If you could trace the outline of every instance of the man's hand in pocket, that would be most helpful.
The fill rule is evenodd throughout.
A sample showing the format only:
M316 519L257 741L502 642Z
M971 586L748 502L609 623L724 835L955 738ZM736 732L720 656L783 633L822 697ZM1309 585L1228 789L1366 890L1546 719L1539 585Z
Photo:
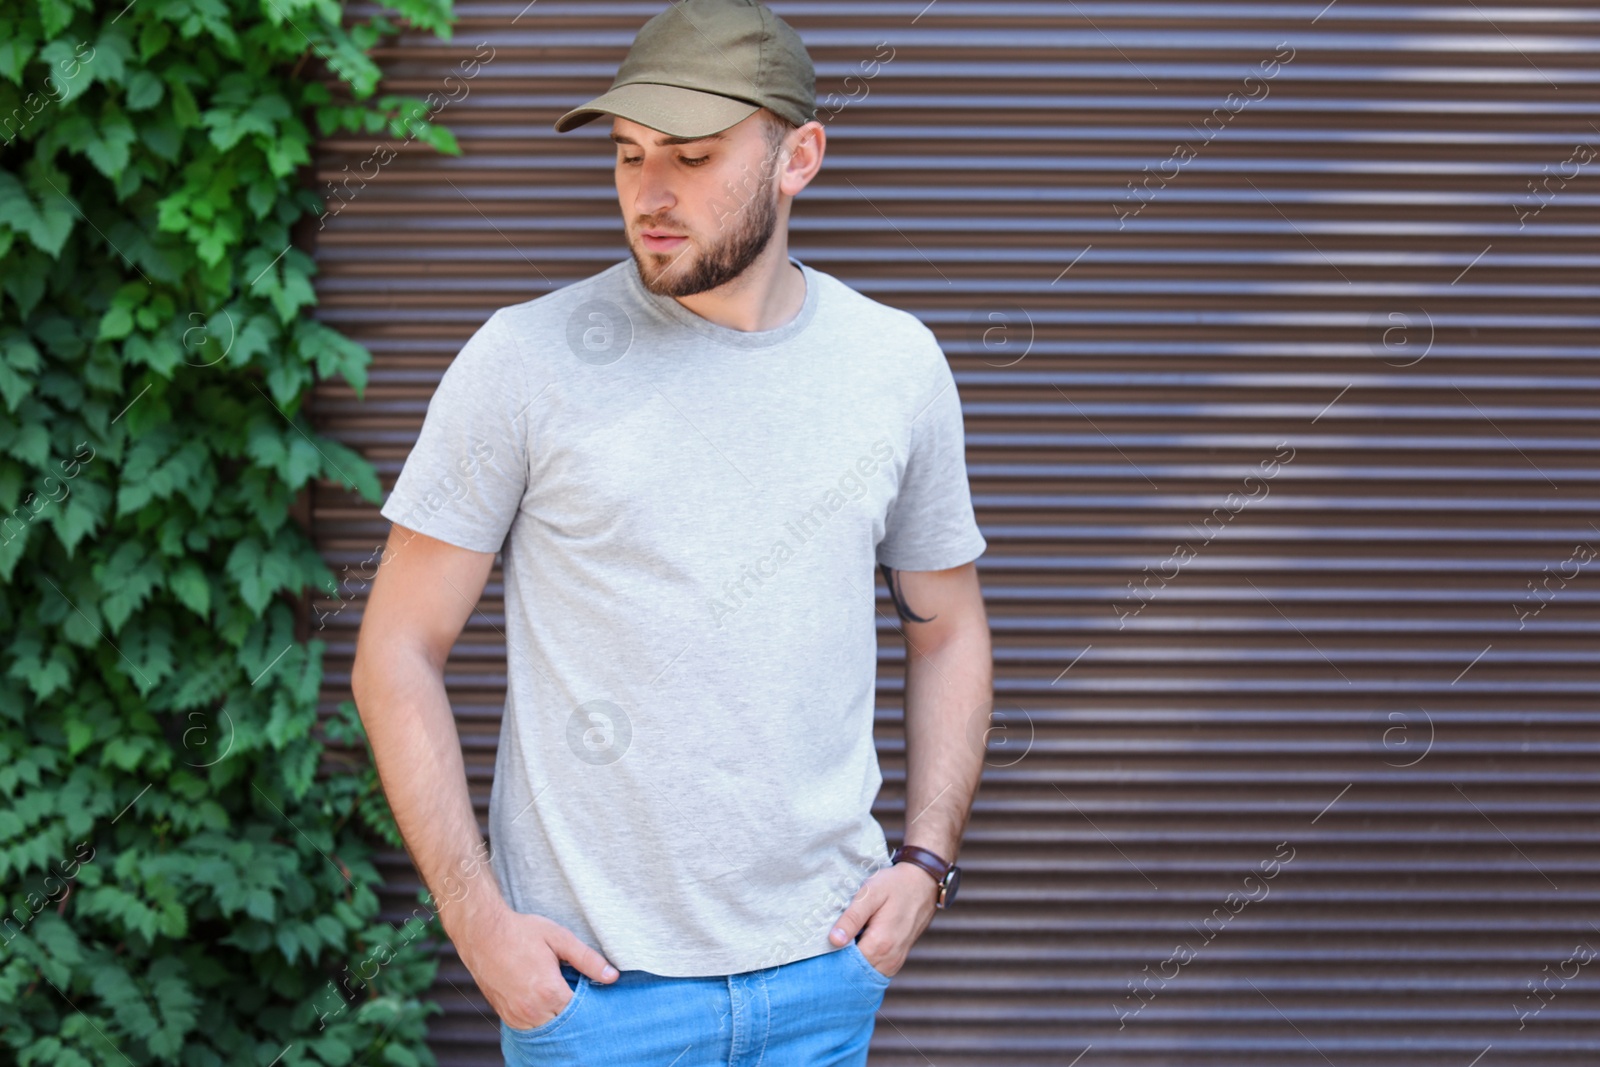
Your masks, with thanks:
M526 1030L540 1026L557 1017L575 994L560 973L560 961L564 961L593 980L604 983L614 982L619 975L602 954L586 945L568 929L542 916L521 914L503 903L488 910L461 914L446 928L461 958L494 1011L511 1028Z
M861 887L850 905L835 924L829 938L835 945L844 946L861 931L858 947L869 963L885 976L892 977L902 968L911 948L931 922L936 910L937 884L929 873L912 863L900 863L876 871Z

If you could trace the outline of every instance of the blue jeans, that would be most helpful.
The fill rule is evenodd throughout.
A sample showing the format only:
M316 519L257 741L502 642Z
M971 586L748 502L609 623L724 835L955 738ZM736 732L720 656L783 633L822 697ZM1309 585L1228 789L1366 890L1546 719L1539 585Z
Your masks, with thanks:
M664 977L640 970L623 971L613 984L595 983L563 962L560 969L574 993L571 999L556 1017L530 1030L515 1029L501 1022L502 1050L509 1067L864 1067L877 1010L892 979L873 968L852 940L844 948L772 968L718 977Z

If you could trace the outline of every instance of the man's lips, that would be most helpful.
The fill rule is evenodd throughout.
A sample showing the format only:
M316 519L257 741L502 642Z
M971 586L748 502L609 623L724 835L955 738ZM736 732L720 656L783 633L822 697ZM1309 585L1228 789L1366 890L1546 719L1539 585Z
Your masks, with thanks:
M679 247L687 238L683 235L675 234L665 231L648 231L641 231L640 238L646 249L653 251L668 251Z

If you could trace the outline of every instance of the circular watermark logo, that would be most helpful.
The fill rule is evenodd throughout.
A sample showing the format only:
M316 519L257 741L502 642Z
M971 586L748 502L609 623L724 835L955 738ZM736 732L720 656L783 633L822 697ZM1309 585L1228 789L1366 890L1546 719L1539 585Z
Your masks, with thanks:
M608 300L597 299L582 302L574 308L568 319L566 333L568 347L579 360L595 366L605 366L620 360L630 349L633 338L633 326L631 319L623 309Z
M231 313L226 309L221 310L227 324L227 339L224 344L212 330L212 320L206 320L199 312L191 312L188 317L192 321L198 319L204 320L186 329L182 336L182 344L185 351L183 362L188 365L201 368L215 365L228 355L237 337L237 332Z
M1430 753L1435 737L1435 728L1430 715L1419 706L1414 710L1404 709L1373 713L1368 720L1368 745L1387 766L1401 769L1412 767L1419 763Z
M568 720L566 732L569 747L580 760L593 765L607 765L615 762L625 754L631 742L631 721L623 709L611 701L600 699L585 702L574 709Z
M1031 317L1026 310L1016 305L981 306L969 316L969 326L988 366L1009 367L1018 362L1028 354L1034 342L1035 330Z
M1010 767L1021 761L1031 749L1035 736L1035 729L1030 714L1020 706L1010 702L1000 703L991 701L979 706L968 719L967 738L974 751L984 752L984 766L999 768Z
M1372 353L1388 365L1397 368L1407 368L1417 364L1430 352L1436 336L1435 326L1428 311L1419 304L1375 313L1369 316L1366 329L1367 343Z
M192 710L188 712L184 721L180 744L188 758L183 759L186 765L199 769L211 767L225 758L231 750L235 737L235 730L226 709L218 707L214 717L200 710Z

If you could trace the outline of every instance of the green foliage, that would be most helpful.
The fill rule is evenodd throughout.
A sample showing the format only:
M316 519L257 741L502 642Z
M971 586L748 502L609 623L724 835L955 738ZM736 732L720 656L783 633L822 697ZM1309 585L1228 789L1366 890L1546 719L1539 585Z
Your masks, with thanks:
M317 482L379 501L374 470L352 451L313 432L302 406L316 378L341 377L361 392L369 353L311 317L313 260L291 243L291 227L324 206L301 182L316 136L349 129L458 149L419 100L374 96L380 79L369 49L403 24L449 38L450 0L389 0L388 10L357 23L333 0L154 0L94 5L87 0L0 0L0 582L0 679L0 1062L34 1065L432 1064L424 1039L437 924L380 919L373 847L399 844L349 701L318 727L323 643L295 639L306 590L332 588L332 576L291 514L297 496Z

